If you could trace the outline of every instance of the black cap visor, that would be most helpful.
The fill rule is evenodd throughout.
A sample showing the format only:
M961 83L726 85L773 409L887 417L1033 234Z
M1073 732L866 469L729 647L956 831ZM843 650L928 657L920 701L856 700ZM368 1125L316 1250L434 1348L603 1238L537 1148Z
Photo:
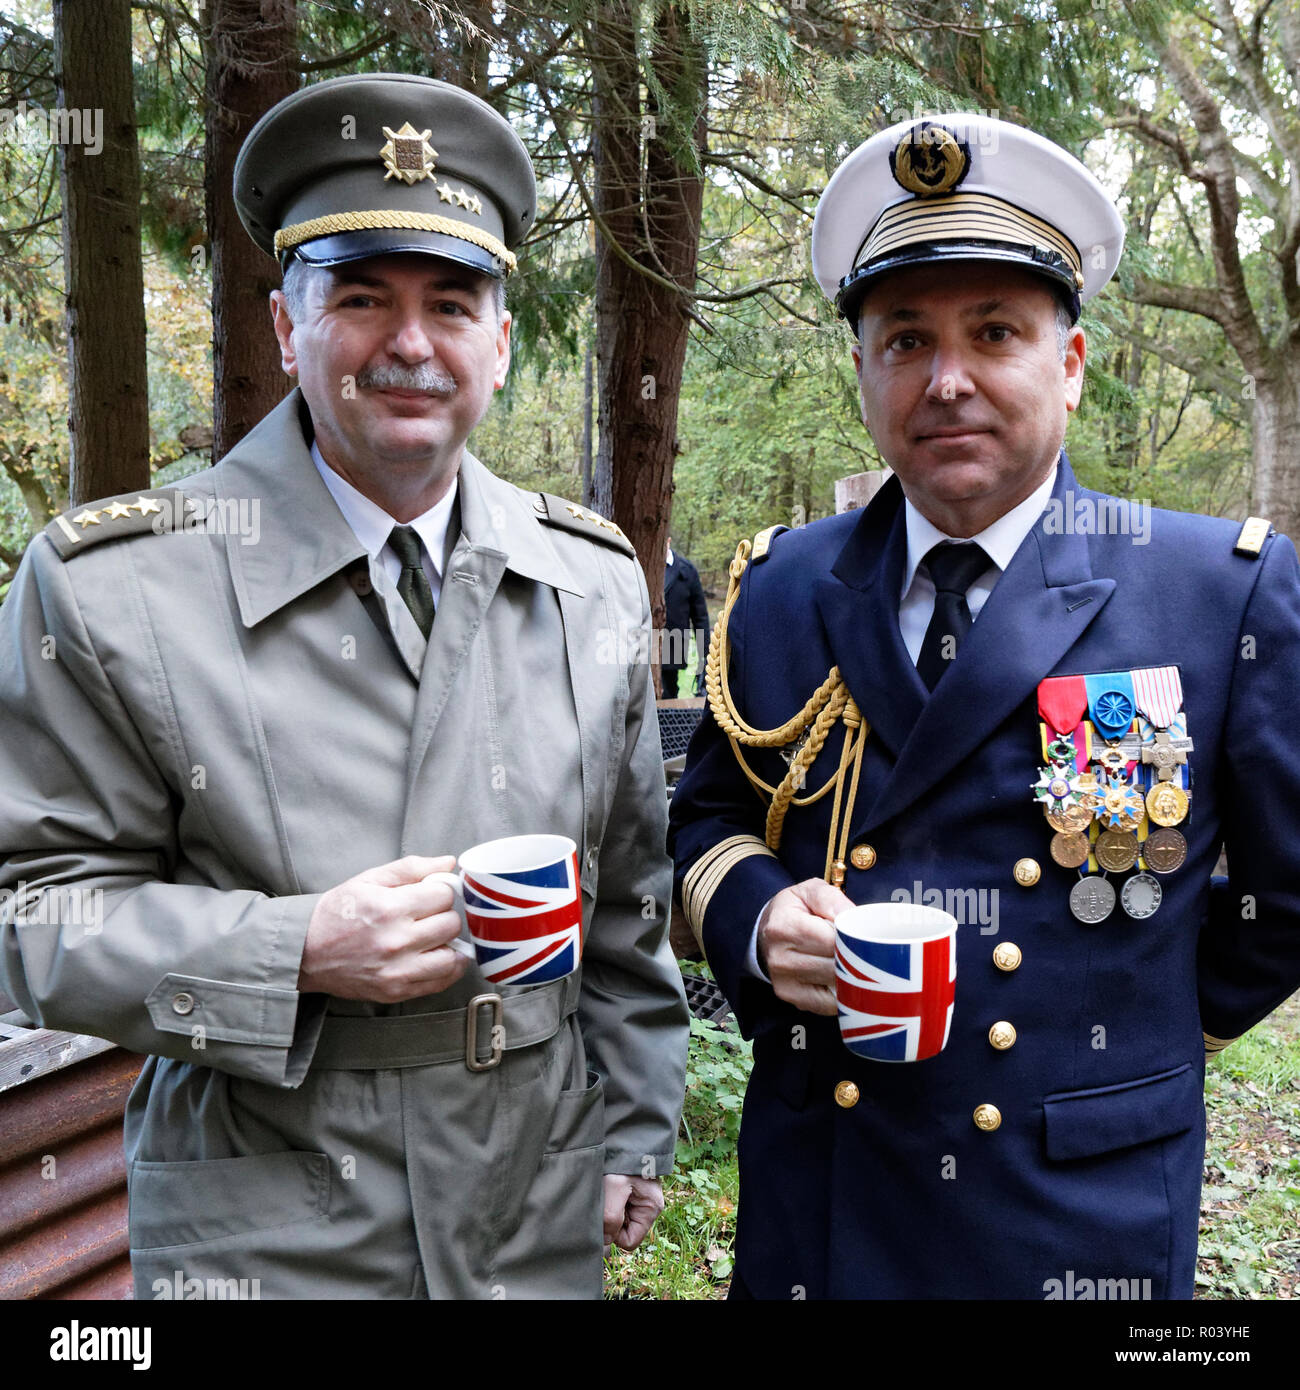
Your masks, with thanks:
M867 291L880 277L893 271L916 265L954 260L1011 264L1039 274L1049 281L1075 322L1079 316L1081 304L1073 267L1056 253L1035 246L973 240L917 244L858 268L842 278L836 302L840 314L850 322L856 333L860 304Z
M427 254L454 261L494 278L503 279L506 267L501 259L475 244L458 237L441 233L399 228L378 228L338 233L305 241L281 254L284 265L292 254L312 266L330 266L377 256L410 252Z

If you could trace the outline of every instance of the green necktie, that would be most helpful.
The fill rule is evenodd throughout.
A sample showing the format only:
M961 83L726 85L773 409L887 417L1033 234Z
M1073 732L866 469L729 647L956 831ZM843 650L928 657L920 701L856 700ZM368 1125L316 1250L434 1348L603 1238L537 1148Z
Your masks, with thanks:
M422 548L419 536L411 527L399 525L393 528L389 538L389 545L400 560L401 568L396 590L407 606L427 641L430 634L435 608L431 587L422 564Z

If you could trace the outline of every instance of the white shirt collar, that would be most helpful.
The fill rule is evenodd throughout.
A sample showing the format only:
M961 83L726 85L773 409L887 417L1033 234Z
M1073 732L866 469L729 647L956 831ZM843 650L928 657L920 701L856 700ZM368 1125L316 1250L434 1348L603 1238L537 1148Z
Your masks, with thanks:
M672 566L674 562L673 552L671 548L666 549L666 565Z
M907 534L907 561L900 594L906 595L926 554L936 545L945 540L974 540L980 544L1000 571L1004 571L1042 513L1052 492L1058 466L1054 464L1048 476L1033 493L978 534L967 539L947 536L922 515L909 499L904 499Z
M397 520L359 491L328 464L313 440L310 453L323 481L352 529L373 560L378 559ZM450 488L434 506L408 523L419 535L437 574L441 576L446 535L459 483L458 472Z

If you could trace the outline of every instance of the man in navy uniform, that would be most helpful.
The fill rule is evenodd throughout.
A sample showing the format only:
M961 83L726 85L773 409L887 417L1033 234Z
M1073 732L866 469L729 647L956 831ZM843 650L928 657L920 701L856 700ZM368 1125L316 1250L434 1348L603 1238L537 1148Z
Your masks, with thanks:
M742 542L708 662L709 706L670 809L670 840L684 912L755 1051L740 1140L741 1186L734 1295L768 1298L1191 1297L1204 1149L1204 1058L1263 1018L1300 983L1300 767L1285 751L1300 712L1300 577L1294 545L1257 518L1241 523L1155 510L1083 489L1060 448L1085 375L1079 307L1113 275L1124 234L1111 200L1081 164L1045 139L992 118L955 116L894 126L863 143L830 180L814 220L813 262L818 281L853 328L864 422L894 473L866 509ZM875 1029L900 1065L855 1057L837 1032L833 917L851 904L894 900L944 906L958 918L955 1002L945 1050L909 1064L907 1003L881 996ZM1210 878L1225 843L1232 883Z

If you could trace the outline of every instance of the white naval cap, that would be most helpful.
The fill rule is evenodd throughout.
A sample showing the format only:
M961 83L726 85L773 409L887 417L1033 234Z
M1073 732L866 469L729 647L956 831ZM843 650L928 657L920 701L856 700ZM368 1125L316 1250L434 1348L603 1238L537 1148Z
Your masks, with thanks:
M835 172L819 201L812 233L812 270L821 288L853 324L865 289L880 275L913 264L958 259L1009 262L1043 274L1054 283L1076 320L1081 306L1113 276L1124 244L1124 226L1110 197L1082 163L1054 143L1027 129L981 114L957 113L899 123L871 137L850 154Z

